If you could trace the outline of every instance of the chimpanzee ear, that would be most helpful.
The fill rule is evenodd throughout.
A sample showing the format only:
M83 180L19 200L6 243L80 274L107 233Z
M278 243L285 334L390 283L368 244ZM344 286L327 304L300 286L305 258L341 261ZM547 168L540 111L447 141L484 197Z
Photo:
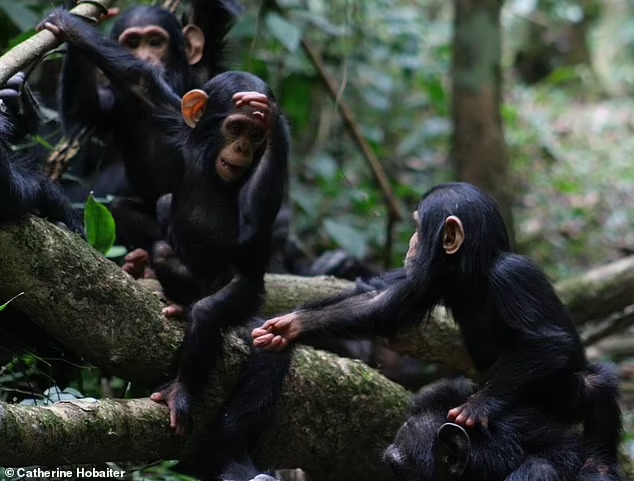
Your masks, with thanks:
M186 93L183 97L181 103L181 113L186 124L190 127L194 128L202 116L204 112L208 99L207 93L199 89L195 89Z
M183 28L183 32L186 42L186 54L189 64L193 65L199 62L203 55L205 43L205 37L201 29L197 25L189 24Z
M443 239L443 247L446 253L450 255L458 252L464 241L465 237L465 232L461 220L455 216L450 216L446 218Z

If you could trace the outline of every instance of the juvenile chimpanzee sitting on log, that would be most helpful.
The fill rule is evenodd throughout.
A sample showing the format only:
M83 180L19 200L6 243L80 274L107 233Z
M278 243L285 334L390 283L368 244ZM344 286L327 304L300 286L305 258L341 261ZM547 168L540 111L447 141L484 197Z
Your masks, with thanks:
M29 149L22 149L12 152L11 145L22 141L27 135L35 132L39 123L39 105L28 89L23 73L19 73L12 77L4 87L0 86L0 222L9 222L17 220L27 214L37 215L79 233L83 232L81 220L74 211L59 185L52 181L43 171L44 160L40 152Z
M72 139L87 129L100 143L86 143L73 173L88 180L87 188L67 186L68 193L80 202L90 189L98 196L110 194L117 196L110 206L117 225L118 242L133 250L128 257L123 269L136 275L141 274L147 259L147 252L156 240L162 239L154 208L159 197L174 190L181 158L180 150L170 142L156 123L151 120L142 102L129 92L129 85L121 85L114 82L98 85L96 68L80 47L71 41L65 56L60 87L60 113L65 133ZM206 3L205 11L199 14L206 20L204 32L195 25L188 25L184 30L176 17L167 10L156 6L136 6L124 12L113 24L108 44L108 54L113 61L127 64L135 58L153 68L173 95L182 96L186 92L203 84L195 77L192 65L202 65L206 71L216 73L224 69L221 62L226 36L240 10L239 4L233 0L213 0Z
M168 242L158 242L154 249L154 268L168 299L188 308L187 315L188 324L177 379L167 389L153 395L153 399L167 401L171 415L171 424L180 433L184 432L190 416L192 396L199 394L222 351L222 330L232 326L243 325L254 316L262 304L264 291L264 274L269 260L272 227L284 194L289 146L288 128L269 88L261 79L243 72L226 72L213 78L203 88L189 91L181 99L155 70L144 62L119 55L119 48L81 20L65 11L55 11L44 22L45 27L71 44L100 69L116 87L146 105L147 115L164 128L165 134L173 134L183 160L174 174L173 194L162 197L157 204L158 214L166 229ZM172 305L164 310L167 315L177 314L180 310Z
M414 215L417 225L407 256L405 277L372 293L359 294L349 293L308 304L292 313L269 320L253 331L254 344L269 350L284 349L292 340L309 341L315 337L335 336L352 337L393 334L397 331L420 322L436 305L445 304L460 328L465 345L482 380L481 388L464 402L448 411L447 419L469 428L488 425L518 405L537 408L560 423L583 423L585 439L595 456L587 462L586 471L609 472L618 480L617 449L622 428L617 375L612 365L604 363L589 363L572 319L543 272L526 258L512 253L503 219L494 201L474 186L462 182L437 186L424 195Z

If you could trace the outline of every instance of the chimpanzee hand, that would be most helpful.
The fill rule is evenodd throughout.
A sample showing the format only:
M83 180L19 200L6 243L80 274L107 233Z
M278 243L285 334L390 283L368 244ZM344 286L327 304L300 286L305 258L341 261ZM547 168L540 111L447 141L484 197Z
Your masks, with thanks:
M237 92L232 98L235 104L236 108L241 108L247 106L247 105L257 110L255 110L252 114L259 122L263 128L270 132L273 126L273 121L276 111L276 105L264 94L257 92Z
M0 99L5 100L10 98L14 98L18 97L20 93L20 89L24 83L25 77L24 72L18 72L10 78L2 88L0 88Z
M74 15L64 10L59 9L54 11L36 26L36 31L48 30L56 36L58 40L64 42L75 24L75 22L82 22L80 15ZM120 9L115 7L109 9L98 18L99 22L109 19L116 16L120 13ZM86 20L92 20L94 23L94 19L87 17L82 17Z
M176 434L180 436L184 435L189 431L191 424L191 410L192 400L190 395L183 383L176 380L160 391L153 393L149 398L156 402L165 402L169 408L170 414L170 427L174 429Z
M269 351L281 351L288 347L290 343L296 339L301 333L301 323L298 313L293 312L288 314L268 320L259 328L255 328L252 332L254 346L259 347Z
M68 12L61 10L55 10L50 14L41 22L36 26L36 31L39 32L45 30L47 30L54 34L58 40L63 42L67 40L65 32L63 26L65 22L64 21L68 16L72 16Z
M485 396L477 394L470 396L467 402L458 407L449 410L447 417L448 420L465 427L472 428L479 424L486 428L488 426L489 418L491 414L491 407L490 400Z

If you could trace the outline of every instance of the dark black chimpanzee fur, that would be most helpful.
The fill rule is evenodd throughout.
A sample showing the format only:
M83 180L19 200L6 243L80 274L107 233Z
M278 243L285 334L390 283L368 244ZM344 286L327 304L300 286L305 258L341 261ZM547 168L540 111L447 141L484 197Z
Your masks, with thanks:
M0 99L3 103L0 107L0 222L12 222L28 214L33 214L47 219L54 223L60 224L77 233L84 233L81 220L70 204L59 185L52 181L43 171L44 161L41 152L31 149L21 149L13 152L10 145L21 142L27 135L35 132L39 122L39 106L24 83L24 75L20 73L11 78L5 87L0 90Z
M605 363L589 363L573 321L542 270L526 258L512 252L504 223L495 202L476 187L462 182L436 186L424 195L417 209L417 244L414 255L406 263L406 276L399 279L398 270L385 288L359 294L355 291L305 305L294 313L295 339L304 343L316 337L364 337L393 334L424 319L439 303L446 306L459 326L465 345L482 379L481 388L460 407L480 422L493 422L521 405L537 409L559 423L583 423L585 440L594 456L589 461L598 472L607 470L618 480L617 449L622 429L617 376L613 365ZM443 246L447 218L457 216L464 226L464 241L456 253L447 254ZM285 335L285 329L267 325L268 332L253 333L257 336ZM364 290L372 287L367 282Z

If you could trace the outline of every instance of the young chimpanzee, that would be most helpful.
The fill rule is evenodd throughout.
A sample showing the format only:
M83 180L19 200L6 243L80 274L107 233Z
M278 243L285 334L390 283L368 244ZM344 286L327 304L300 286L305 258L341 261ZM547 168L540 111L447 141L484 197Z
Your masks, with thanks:
M222 342L220 331L228 327L243 325L255 315L261 305L264 292L264 275L269 258L272 227L284 194L289 146L289 135L287 125L267 84L255 76L241 72L226 72L213 78L203 88L189 91L180 99L155 70L144 62L114 54L112 45L79 19L65 11L56 11L45 20L44 26L79 50L105 74L113 84L146 106L146 115L164 128L164 135L173 134L183 160L174 174L172 195L163 196L156 205L165 224L168 242L158 242L154 249L154 268L169 300L188 307L187 314L188 324L177 379L163 392L154 394L153 399L167 401L171 414L171 425L183 433L189 418L192 397L199 393L221 352ZM166 307L166 315L177 314L178 308Z
M92 190L99 196L108 194L119 195L110 206L117 225L118 242L130 248L148 250L161 235L156 219L155 206L159 196L174 191L179 165L182 160L180 150L167 140L160 128L149 118L145 106L130 94L130 83L121 84L111 78L109 83L99 86L95 66L84 51L91 46L70 41L64 62L60 91L60 112L65 132L71 139L87 129L100 139L102 145L86 143L82 158L85 164L75 174L81 176L93 176L84 192ZM225 36L232 25L239 7L234 0L215 0L207 3L208 10L216 14L208 17L204 35L196 25L188 25L184 30L176 17L167 10L154 6L136 6L121 14L112 27L109 41L99 43L105 50L101 53L113 63L130 64L135 59L153 68L173 95L181 96L186 92L201 85L195 77L192 65L202 63L211 71L218 72L224 68L220 63L222 52L210 50L223 48ZM133 272L143 265L146 253L141 250L130 254L124 270ZM93 27L75 21L72 31L66 32L70 38L82 36L82 32ZM119 184L124 181L122 185L112 185L113 178ZM122 164L126 177L122 178Z
M481 388L461 404L449 410L446 418L468 428L493 423L518 405L534 406L563 424L583 422L585 438L596 457L590 461L598 471L609 471L618 477L617 450L622 427L617 377L611 364L589 364L572 319L543 272L526 258L512 253L504 223L497 207L492 199L474 186L462 182L437 186L424 195L414 215L417 225L406 259L406 276L388 287L364 294L344 293L337 297L311 303L294 312L268 321L253 331L254 344L270 350L283 349L293 340L309 340L317 336L352 336L391 335L400 329L419 322L437 305L442 303L449 309L460 328L465 345L482 379Z
M21 149L13 152L10 145L22 141L27 135L35 132L39 123L39 105L29 90L23 74L19 73L12 77L4 87L0 88L0 222L9 222L17 220L27 214L37 215L78 233L83 233L82 221L72 208L62 189L43 172L44 159L39 152L28 149Z
M555 423L545 414L533 408L519 406L508 410L493 421L488 429L480 425L476 426L467 433L462 427L446 422L447 411L454 406L463 403L477 391L477 387L465 378L438 381L422 389L414 398L411 415L397 433L392 444L385 449L382 459L391 469L397 481L526 481L530 480L553 481L577 481L586 455L578 432L572 427Z

